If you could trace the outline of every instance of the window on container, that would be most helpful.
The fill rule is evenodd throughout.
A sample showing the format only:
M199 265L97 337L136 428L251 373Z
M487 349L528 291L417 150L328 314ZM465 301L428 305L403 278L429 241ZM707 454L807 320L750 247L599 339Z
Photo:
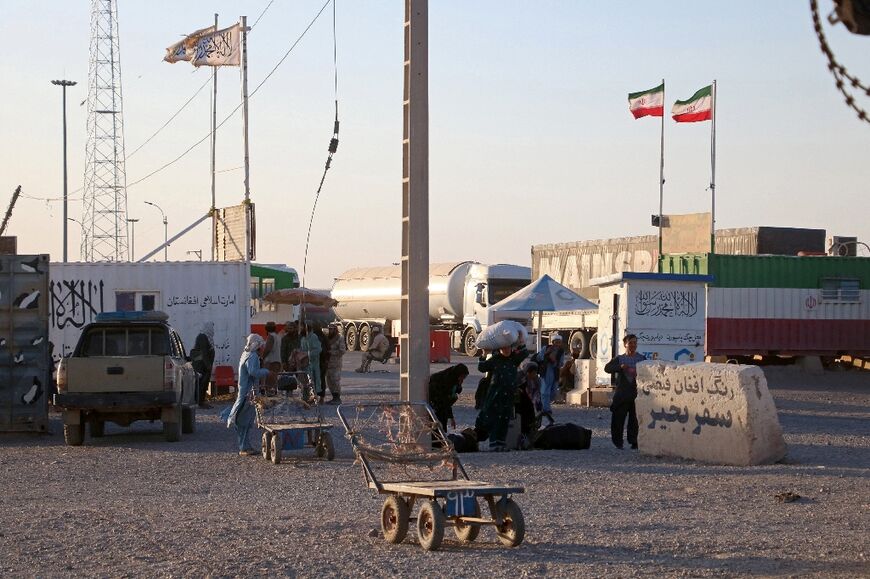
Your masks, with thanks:
M141 294L141 311L153 311L156 309L157 297L158 294L154 293L149 294L145 293L146 294Z
M128 291L118 291L116 294L116 311L135 311L135 302L136 292Z
M261 281L261 292L259 296L261 298L271 292L275 290L275 278L263 278Z
M827 302L856 303L860 302L860 282L858 279L836 278L823 278L821 284L822 300Z
M259 278L251 278L249 283L250 293L250 299L258 299L260 296L260 282Z

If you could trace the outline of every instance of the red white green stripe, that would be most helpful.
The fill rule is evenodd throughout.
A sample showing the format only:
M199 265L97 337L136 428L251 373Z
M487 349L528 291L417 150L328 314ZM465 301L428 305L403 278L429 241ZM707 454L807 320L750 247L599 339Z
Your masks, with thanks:
M654 88L642 92L629 93L628 98L630 111L636 119L646 116L663 116L664 83Z
M695 93L690 99L683 101L676 101L672 109L672 118L677 122L695 122L709 120L712 118L712 85L708 85Z

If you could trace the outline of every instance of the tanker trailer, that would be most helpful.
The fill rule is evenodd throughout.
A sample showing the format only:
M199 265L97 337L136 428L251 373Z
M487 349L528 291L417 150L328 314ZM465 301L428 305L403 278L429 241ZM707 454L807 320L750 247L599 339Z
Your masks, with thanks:
M474 343L479 332L494 320L495 312L489 313L489 306L527 285L531 278L531 268L507 264L487 265L469 261L430 264L429 291L429 316L432 329L450 330L452 346L459 351L476 355ZM381 325L386 336L397 340L400 332L400 308L401 266L373 267L347 270L336 279L331 296L339 302L334 311L340 319L348 350L367 350L373 325ZM528 315L521 312L510 312L513 317L528 321Z

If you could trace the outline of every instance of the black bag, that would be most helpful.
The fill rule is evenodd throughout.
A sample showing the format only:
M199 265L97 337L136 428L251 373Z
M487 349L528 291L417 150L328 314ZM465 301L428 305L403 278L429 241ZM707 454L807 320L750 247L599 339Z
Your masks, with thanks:
M546 450L556 449L557 450L581 450L590 448L592 431L578 425L571 423L564 424L552 424L538 431L534 444L535 448Z
M478 452L478 441L474 430L469 428L464 430L460 433L451 433L447 435L447 437L453 445L457 453Z

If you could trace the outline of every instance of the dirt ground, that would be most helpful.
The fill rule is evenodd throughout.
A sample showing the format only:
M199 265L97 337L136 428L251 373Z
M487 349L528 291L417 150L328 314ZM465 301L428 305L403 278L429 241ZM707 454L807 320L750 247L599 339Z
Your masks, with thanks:
M442 551L428 553L419 548L413 528L402 545L390 545L371 531L378 526L381 499L369 492L333 410L328 410L338 453L335 462L315 461L311 449L292 454L284 464L273 465L258 457L238 457L233 434L217 417L221 407L199 412L197 431L176 443L164 443L159 423L138 423L129 429L107 424L107 436L78 447L64 447L58 414L52 415L52 435L0 435L0 573L4 576L406 576L701 577L760 576L870 577L870 371L827 372L817 377L784 368L766 370L788 446L787 459L773 466L729 467L653 457L613 447L609 440L609 410L556 406L555 417L593 429L592 448L586 451L539 451L462 455L472 479L526 486L527 494L515 496L526 518L526 541L514 550L499 545L492 529L484 529L475 544L459 544L448 529ZM352 373L360 354L345 356L344 401L387 400L398 396L397 366L376 364L368 376ZM474 372L455 411L460 428L473 424ZM787 491L801 496L794 502L779 502L774 496Z

